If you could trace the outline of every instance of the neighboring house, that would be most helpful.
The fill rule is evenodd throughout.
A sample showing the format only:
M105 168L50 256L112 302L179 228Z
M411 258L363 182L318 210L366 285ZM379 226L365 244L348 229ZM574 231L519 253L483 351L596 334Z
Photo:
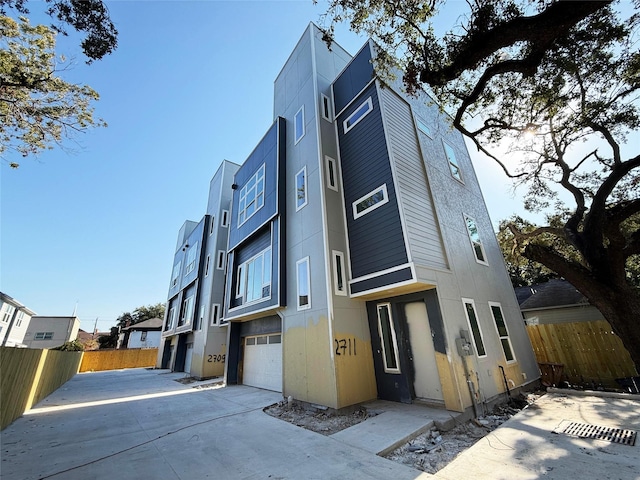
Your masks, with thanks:
M153 318L130 326L123 329L125 333L125 340L124 344L126 348L157 348L160 346L162 325L163 325L163 319L157 318Z
M99 344L97 340L99 338L99 334L97 332L93 333L89 333L79 328L77 338L83 345L85 351L99 350Z
M0 292L0 345L10 347L26 347L23 341L29 324L31 319L35 313L10 296Z
M28 348L39 349L50 349L60 346L66 342L74 340L78 337L80 323L80 319L75 316L33 316L25 334L24 342Z
M169 292L164 347L158 358L162 366L193 373L197 338L204 324L228 331L224 344L216 338L210 345L221 352L227 384L242 383L281 392L301 401L338 408L377 398L406 402L419 400L460 412L477 401L490 401L505 391L505 380L513 389L538 379L539 373L464 140L426 95L417 99L402 95L400 85L384 85L375 75L372 63L375 47L368 41L354 58L334 42L329 50L318 27L309 25L274 83L274 122L241 167L225 161L212 180L210 198L223 198L227 221L222 228L219 211L208 210L201 223L187 222L180 233ZM217 275L208 289L203 287L212 263ZM217 238L216 248L209 248L208 234ZM234 171L232 180L222 173Z
M629 354L618 337L598 309L591 305L584 296L566 280L554 279L544 283L515 289L522 313L534 351L542 372L543 385L554 385L565 379L571 383L585 386L602 385L616 387L616 380L637 375Z

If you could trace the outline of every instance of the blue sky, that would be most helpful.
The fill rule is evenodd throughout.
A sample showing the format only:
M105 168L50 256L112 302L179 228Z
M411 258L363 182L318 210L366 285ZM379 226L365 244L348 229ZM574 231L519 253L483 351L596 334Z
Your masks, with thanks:
M109 1L109 10L119 32L119 47L113 54L86 67L75 35L58 39L58 51L76 59L74 68L63 75L66 80L90 85L102 95L94 111L110 125L76 137L80 145L68 144L73 151L52 150L35 159L20 159L20 168L12 171L5 162L0 163L1 210L0 289L41 315L71 315L76 306L82 329L91 331L97 318L99 331L108 329L120 314L142 305L165 302L178 230L186 219L199 221L205 213L209 181L223 158L241 164L273 122L273 82L310 20L317 22L324 8L308 0L280 1ZM519 208L521 202L509 196L504 174L488 161L477 158L476 168L494 224ZM337 30L336 41L354 55L366 40L344 28ZM37 17L38 3L31 1L32 23L49 17Z

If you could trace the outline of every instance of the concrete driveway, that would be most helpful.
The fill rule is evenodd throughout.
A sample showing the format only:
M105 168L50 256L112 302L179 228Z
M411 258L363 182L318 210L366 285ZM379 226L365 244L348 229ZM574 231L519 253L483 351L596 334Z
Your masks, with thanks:
M2 432L2 457L0 472L4 480L50 479L155 479L160 480L191 479L383 479L406 480L420 478L420 472L333 439L300 428L265 414L261 409L282 399L281 394L245 386L215 387L210 381L183 385L175 380L185 376L161 370L132 369L119 371L79 374Z

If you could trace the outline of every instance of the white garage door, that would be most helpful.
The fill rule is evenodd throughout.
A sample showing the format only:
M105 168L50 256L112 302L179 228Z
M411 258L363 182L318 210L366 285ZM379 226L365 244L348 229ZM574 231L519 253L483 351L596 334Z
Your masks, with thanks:
M245 341L243 371L243 384L275 391L282 392L282 359L281 334L271 334L269 335L247 337Z

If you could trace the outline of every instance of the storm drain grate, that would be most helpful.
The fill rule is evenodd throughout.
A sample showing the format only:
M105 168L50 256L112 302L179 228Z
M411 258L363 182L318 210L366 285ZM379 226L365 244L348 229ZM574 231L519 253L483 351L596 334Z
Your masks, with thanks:
M575 422L571 422L564 428L560 427L553 432L556 433L562 433L570 436L608 441L613 443L617 443L631 446L635 445L637 434L635 431L611 427L598 426Z

